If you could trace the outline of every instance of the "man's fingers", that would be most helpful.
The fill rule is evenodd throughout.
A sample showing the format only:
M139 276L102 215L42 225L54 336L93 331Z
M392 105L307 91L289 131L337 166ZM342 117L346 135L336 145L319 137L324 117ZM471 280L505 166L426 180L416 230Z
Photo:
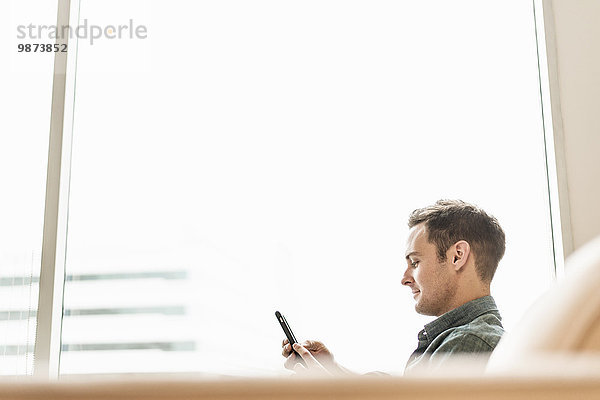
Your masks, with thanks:
M287 338L282 341L282 355L287 358L292 352L292 349L290 344L289 346L289 341Z
M322 346L323 345L319 342L310 340L307 340L302 343L302 346L311 351L311 352L320 350L320 349Z
M300 357L299 357L294 353L291 354L291 355L287 357L286 361L284 362L284 366L285 368L290 370L294 370L295 365L300 362Z
M292 349L290 345L289 344L285 344L287 345L284 345L282 350L282 354L284 357L288 357L292 352Z
M308 373L308 369L302 364L301 363L297 363L293 366L292 370L297 374L300 375L305 375Z
M300 356L304 361L305 362L307 367L309 368L313 367L320 368L318 369L323 368L321 364L315 359L308 349L297 343L293 344L293 348Z
M295 364L292 369L298 373L309 373L313 376L331 376L332 374L320 363L313 356L308 349L297 343L293 344L293 348L300 356L304 362L305 366L300 367Z
M302 346L308 349L313 355L315 354L326 353L330 353L329 351L324 344L318 341L308 340L307 340L302 343Z

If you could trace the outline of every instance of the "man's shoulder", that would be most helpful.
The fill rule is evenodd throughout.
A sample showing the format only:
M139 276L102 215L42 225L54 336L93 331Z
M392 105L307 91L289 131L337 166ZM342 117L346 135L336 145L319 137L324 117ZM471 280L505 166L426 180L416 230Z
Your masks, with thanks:
M444 351L461 352L477 352L492 351L496 346L500 340L504 332L502 325L498 316L491 313L486 313L476 318L467 324L456 327L450 328L440 336L441 342L438 350Z
M438 367L454 356L467 355L473 361L485 363L500 340L504 331L501 322L500 315L496 309L491 309L461 325L457 325L447 329L436 336L431 342L423 353L415 357L408 363L406 371L411 373L422 368L427 368Z

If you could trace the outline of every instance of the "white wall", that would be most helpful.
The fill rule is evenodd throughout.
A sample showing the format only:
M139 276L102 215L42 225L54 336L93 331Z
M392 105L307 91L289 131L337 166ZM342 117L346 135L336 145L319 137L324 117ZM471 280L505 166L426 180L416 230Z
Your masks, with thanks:
M550 0L545 5L551 3L553 13L556 65L558 80L557 88L560 99L560 113L564 144L564 151L570 218L570 229L572 233L572 243L574 250L600 234L600 0ZM553 119L557 122L557 115L553 115ZM566 246L567 256L570 249Z

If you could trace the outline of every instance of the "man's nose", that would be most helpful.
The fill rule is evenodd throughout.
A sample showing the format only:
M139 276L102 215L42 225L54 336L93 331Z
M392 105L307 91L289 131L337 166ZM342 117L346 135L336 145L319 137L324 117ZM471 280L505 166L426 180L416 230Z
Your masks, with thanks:
M410 268L407 268L404 273L401 283L403 284L401 285L409 285L413 283L415 283L414 282Z

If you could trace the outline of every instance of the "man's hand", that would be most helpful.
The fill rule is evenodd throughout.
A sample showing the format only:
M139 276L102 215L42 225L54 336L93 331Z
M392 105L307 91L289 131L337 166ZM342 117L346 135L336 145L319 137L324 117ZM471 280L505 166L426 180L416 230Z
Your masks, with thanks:
M287 358L284 364L285 368L289 369L301 375L321 375L326 376L345 375L350 372L336 363L332 354L323 343L316 341L306 341L301 344L294 344L294 350L301 356L299 357L292 351L292 347L286 338L282 344L282 355ZM304 361L305 365L302 365L300 358Z

